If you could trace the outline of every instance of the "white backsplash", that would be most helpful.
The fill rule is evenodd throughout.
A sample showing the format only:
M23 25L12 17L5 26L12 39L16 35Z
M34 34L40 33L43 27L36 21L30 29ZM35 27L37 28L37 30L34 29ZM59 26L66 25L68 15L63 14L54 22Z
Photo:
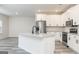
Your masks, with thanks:
M64 28L62 27L47 27L46 31L47 29L47 32L63 32L64 30Z

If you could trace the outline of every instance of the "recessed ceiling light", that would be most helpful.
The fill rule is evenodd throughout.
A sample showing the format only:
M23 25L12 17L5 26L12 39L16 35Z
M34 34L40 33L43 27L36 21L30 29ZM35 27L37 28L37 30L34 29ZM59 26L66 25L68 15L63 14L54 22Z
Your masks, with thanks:
M41 10L38 10L38 12L41 12Z
M58 12L58 10L54 10L57 12Z
M16 12L16 15L18 15L18 12Z
M58 4L60 6L64 4Z

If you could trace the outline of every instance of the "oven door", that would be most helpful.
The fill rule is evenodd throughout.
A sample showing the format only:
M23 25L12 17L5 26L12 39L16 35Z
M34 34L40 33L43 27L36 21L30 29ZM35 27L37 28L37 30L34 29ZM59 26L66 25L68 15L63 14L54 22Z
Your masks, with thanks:
M63 32L62 35L62 41L66 43L67 43L67 33Z

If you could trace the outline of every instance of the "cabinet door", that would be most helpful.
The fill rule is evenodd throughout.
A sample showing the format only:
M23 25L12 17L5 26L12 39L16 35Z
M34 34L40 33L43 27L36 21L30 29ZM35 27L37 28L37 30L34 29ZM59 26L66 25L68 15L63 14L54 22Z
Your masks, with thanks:
M35 19L36 21L41 20L42 16L41 18L41 14L36 14Z
M51 23L50 17L51 16L47 15L46 20L46 25L48 26L52 26Z
M74 35L73 34L71 40L72 38L72 49L75 50L76 50L77 46L76 48L76 36Z
M68 35L68 46L73 49L74 47L74 39L73 35Z
M56 34L55 32L55 37L57 38L54 38L58 41L61 41L62 43L62 33L61 32L57 32Z
M60 26L60 16L58 15L50 15L49 17L50 17L52 27L53 26Z
M46 20L47 19L47 15L45 14L36 14L36 21L39 20Z
M59 26L65 26L65 23L63 19L60 19L60 23Z
M77 38L78 40L77 44L78 50L78 54L79 52L79 35Z
M79 38L78 40L79 37L75 35L70 35L68 38L68 46L75 51L79 53Z
M77 35L74 40L74 50L79 53L79 37Z
M78 25L78 23L77 19L73 19L73 25Z
M68 35L68 43L67 43L70 48L72 43L71 41L71 37L72 36Z

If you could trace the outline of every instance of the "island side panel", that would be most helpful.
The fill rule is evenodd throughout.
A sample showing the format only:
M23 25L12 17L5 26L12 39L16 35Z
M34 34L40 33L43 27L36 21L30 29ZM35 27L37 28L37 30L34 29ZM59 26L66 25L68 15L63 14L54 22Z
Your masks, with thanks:
M25 36L19 35L19 40L18 44L19 42L18 46L23 49L30 53L35 54L45 54L54 53L55 43L54 37L42 38L38 38Z

